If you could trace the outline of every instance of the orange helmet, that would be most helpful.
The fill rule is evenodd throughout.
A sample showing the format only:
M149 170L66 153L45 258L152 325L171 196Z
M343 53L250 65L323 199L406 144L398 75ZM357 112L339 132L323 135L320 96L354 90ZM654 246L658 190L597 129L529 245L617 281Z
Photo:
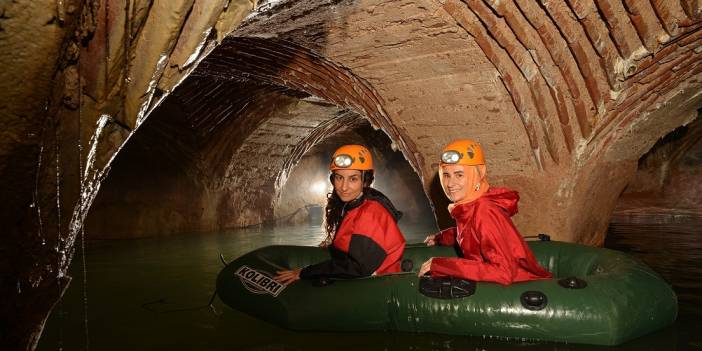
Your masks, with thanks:
M484 165L485 163L484 156L482 148L478 142L468 139L461 139L459 140L455 140L450 143L442 150L441 159L441 165L449 165L453 164L468 165Z
M343 169L360 170L360 171L373 170L373 163L370 151L365 147L361 145L343 145L334 152L330 165L330 169L331 171Z

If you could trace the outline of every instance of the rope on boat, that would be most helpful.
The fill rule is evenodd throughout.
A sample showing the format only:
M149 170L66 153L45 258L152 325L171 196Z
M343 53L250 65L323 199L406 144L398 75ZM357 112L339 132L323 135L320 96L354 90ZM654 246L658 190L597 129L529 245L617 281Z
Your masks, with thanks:
M151 307L152 305L161 304L167 304L166 300L162 298L144 303L140 306L144 309L154 313L161 314L171 313L176 312L193 311L209 307L212 312L216 315L222 315L218 312L213 304L214 300L217 295L216 287L215 288L207 304L199 306L185 308L181 308L162 310L158 310ZM222 254L220 252L219 257L224 266L228 265L228 263Z
M159 314L166 314L170 313L190 311L194 311L210 307L208 308L216 315L222 315L216 309L213 304L214 300L217 295L216 288L211 296L211 297L206 305L202 305L193 307L181 308L161 310L158 310L151 307L152 305L161 304L168 304L164 298L159 298L159 299L142 304L141 307L151 312Z
M279 270L288 270L291 268L281 266L271 261L262 255L259 255L258 258L265 263Z

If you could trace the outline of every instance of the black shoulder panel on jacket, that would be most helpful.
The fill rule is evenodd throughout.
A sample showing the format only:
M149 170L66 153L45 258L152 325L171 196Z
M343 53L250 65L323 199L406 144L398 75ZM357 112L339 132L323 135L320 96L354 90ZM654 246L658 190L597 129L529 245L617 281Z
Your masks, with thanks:
M319 263L308 266L302 269L300 276L301 279L332 278L354 278L364 276L361 267L358 262L354 260L347 254L330 246L330 250L332 258Z
M379 244L367 236L359 234L353 234L349 246L349 255L359 262L363 273L366 277L372 274L381 266L387 255L387 254Z

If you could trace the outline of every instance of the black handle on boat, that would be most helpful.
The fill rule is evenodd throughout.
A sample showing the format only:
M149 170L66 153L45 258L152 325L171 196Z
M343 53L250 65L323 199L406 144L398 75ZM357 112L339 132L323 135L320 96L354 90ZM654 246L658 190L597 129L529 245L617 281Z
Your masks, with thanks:
M540 233L537 235L525 236L522 238L527 239L537 239L540 241L550 241L550 235L544 233Z
M470 296L474 294L476 289L476 282L471 280L462 279L451 277L450 276L433 278L429 276L421 276L419 283L419 291L424 295L432 298L447 299L461 298Z
M332 284L334 281L333 279L326 277L323 277L315 279L312 282L313 286L320 287L324 287Z
M546 296L543 292L537 291L526 291L520 295L520 300L523 306L527 309L535 311L540 310L546 307L548 300Z
M412 271L413 267L414 267L413 260L409 259L403 259L401 263L401 268L402 272L408 272Z

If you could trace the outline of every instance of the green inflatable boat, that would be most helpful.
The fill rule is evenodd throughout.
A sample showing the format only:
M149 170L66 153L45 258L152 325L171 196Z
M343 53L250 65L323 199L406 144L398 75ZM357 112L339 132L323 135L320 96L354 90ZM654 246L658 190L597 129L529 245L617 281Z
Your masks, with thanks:
M403 268L414 271L350 280L309 281L302 280L285 287L271 279L277 270L306 266L329 258L328 250L322 248L293 246L268 246L246 254L226 266L217 277L217 293L221 300L232 308L289 329L312 331L360 331L385 330L483 336L605 345L616 345L667 326L675 320L677 312L677 298L670 286L645 264L621 252L561 242L544 241L529 243L539 262L554 275L555 279L516 283L509 286L447 278L442 279L418 278L415 272L423 262L432 257L456 255L452 247L427 247L422 244L408 246L405 251Z

